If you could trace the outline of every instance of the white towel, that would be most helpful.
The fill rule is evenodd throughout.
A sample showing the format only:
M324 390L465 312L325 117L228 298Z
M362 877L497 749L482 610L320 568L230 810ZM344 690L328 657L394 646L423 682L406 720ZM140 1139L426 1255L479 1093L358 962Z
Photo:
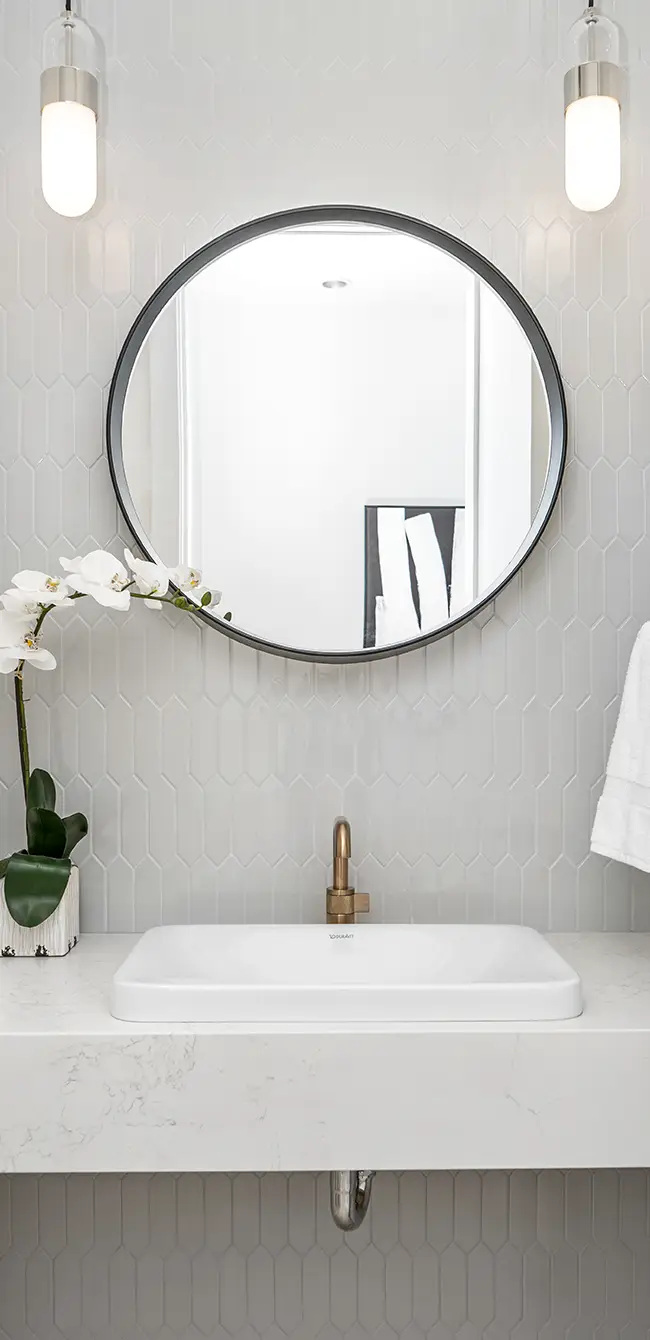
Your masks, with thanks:
M630 659L618 721L608 763L604 790L598 804L590 846L594 852L650 872L650 623L646 623L639 632Z

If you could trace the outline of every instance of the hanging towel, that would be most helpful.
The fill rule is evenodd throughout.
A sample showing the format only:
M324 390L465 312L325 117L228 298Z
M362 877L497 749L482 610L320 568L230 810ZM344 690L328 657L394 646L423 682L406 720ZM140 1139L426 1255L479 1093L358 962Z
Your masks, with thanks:
M650 623L646 623L639 632L631 656L617 725L608 763L604 789L598 804L590 846L594 852L650 872Z

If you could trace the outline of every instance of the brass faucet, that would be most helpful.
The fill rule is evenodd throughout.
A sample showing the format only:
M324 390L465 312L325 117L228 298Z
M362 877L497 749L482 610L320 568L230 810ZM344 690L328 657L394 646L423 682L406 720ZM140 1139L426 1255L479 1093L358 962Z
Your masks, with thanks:
M368 913L370 909L370 898L368 894L357 893L354 888L349 886L349 862L351 855L351 831L349 822L344 818L339 818L335 821L333 833L333 885L327 889L327 924L354 924L357 913Z

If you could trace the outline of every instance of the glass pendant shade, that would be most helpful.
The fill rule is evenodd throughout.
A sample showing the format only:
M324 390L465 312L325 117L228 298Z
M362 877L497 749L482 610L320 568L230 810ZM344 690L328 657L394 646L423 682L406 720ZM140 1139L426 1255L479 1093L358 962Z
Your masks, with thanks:
M43 48L43 73L41 77L41 145L42 189L46 201L55 212L68 217L79 217L92 208L97 196L97 125L99 60L96 40L89 26L77 15L66 9L46 30Z
M568 198L579 210L595 213L608 206L617 196L621 183L621 102L620 33L617 25L594 6L590 5L573 27L570 34L574 63L565 76L565 185Z

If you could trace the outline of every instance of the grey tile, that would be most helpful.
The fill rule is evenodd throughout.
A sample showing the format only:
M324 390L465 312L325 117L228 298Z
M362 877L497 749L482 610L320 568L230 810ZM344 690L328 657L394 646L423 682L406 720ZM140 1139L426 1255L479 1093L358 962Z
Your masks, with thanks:
M290 1335L297 1330L301 1323L303 1314L302 1301L302 1263L299 1254L290 1247L285 1247L274 1257L275 1313L277 1324L285 1335Z
M214 1253L206 1247L193 1257L191 1263L191 1283L192 1317L193 1323L203 1335L210 1336L214 1335L218 1327L219 1311L219 1272Z
M312 1334L317 1335L326 1324L329 1316L330 1297L329 1288L329 1258L320 1246L315 1246L307 1253L303 1263L303 1322Z
M220 1297L219 1312L221 1324L230 1335L235 1336L246 1323L248 1308L246 1286L246 1260L235 1247L231 1245L224 1254L219 1265L219 1275Z
M648 1179L647 1172L428 1174L429 1237L437 1236L438 1247L422 1242L424 1174L382 1174L376 1184L381 1193L360 1233L347 1239L322 1220L326 1248L313 1246L314 1176L141 1176L85 1178L3 1178L0 1183L14 1246L0 1260L4 1333L12 1340L58 1336L75 1340L84 1335L144 1337L198 1336L314 1340L320 1333L362 1340L371 1335L417 1340L429 1335L562 1337L589 1333L636 1338L647 1319ZM307 1228L302 1252L285 1244L293 1224ZM323 1213L326 1209L327 1177L320 1177ZM434 1198L438 1222L431 1223ZM257 1245L260 1228L267 1245Z
M467 1318L467 1273L468 1265L466 1255L454 1241L441 1255L440 1268L440 1278L441 1320L450 1327L453 1334Z
M275 1315L275 1282L274 1259L265 1247L258 1246L248 1257L246 1263L246 1286L247 1314L251 1324L258 1334L264 1334L273 1326Z
M347 1245L343 1244L332 1256L330 1260L330 1317L334 1326L344 1334L352 1327L358 1315L357 1258ZM387 1286L387 1318L388 1316L388 1284Z
M9 1253L0 1260L0 1287L2 1291L3 1307L2 1325L3 1333L9 1336L14 1335L22 1340L23 1336L27 1340L32 1333L26 1324L26 1260L13 1253Z
M39 1247L28 1259L25 1266L24 1288L25 1292L25 1319L28 1327L35 1335L46 1335L53 1328L54 1316L53 1273L51 1257Z
M135 1327L137 1314L136 1301L136 1263L132 1255L124 1246L120 1246L111 1258L109 1265L109 1307L111 1327L118 1333L127 1333Z

